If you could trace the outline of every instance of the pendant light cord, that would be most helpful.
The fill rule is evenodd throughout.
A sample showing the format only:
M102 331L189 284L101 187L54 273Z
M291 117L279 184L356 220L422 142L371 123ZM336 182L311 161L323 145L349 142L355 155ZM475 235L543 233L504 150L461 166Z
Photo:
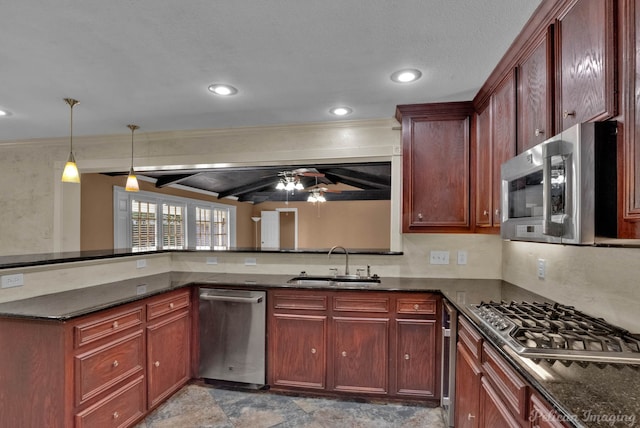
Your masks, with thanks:
M132 124L127 125L127 126L131 131L131 169L133 169L134 149L134 131L137 129L139 129L139 126Z
M70 151L72 154L73 150L73 108L77 103L78 105L79 101L71 98L64 98L64 100L70 107Z

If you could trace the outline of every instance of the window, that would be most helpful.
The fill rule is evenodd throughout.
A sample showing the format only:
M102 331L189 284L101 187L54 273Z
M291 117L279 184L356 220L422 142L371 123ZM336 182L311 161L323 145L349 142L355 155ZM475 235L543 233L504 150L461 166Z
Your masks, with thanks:
M184 206L164 203L163 206L163 226L162 230L163 242L163 249L183 249L185 241L185 229L184 225L185 221L184 214Z
M156 249L157 245L156 235L157 218L156 214L157 210L156 204L133 199L131 202L131 234L132 238L131 247L133 251L147 251Z
M194 199L141 191L134 194L126 192L122 187L114 186L114 248L129 248L133 251L152 251L159 248L170 249L224 250L235 246L235 221L236 210L235 206Z

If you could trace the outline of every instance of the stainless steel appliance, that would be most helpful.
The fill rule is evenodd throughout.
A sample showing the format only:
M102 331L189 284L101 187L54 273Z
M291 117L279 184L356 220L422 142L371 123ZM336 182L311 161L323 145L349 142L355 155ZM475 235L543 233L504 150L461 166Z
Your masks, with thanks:
M594 244L596 237L617 237L617 223L616 122L590 122L576 125L507 161L501 166L501 234L503 239L569 244Z
M441 406L443 409L444 418L446 426L454 426L455 381L456 353L457 321L457 312L455 308L443 299L442 322L442 349L441 372Z
M468 306L470 311L484 330L505 344L519 355L538 361L543 360L560 361L567 366L575 361L579 364L600 363L614 363L640 365L640 340L627 331L611 325L602 320L583 313L570 306L549 303L507 302L491 302Z
M198 376L204 379L228 381L256 385L265 385L266 293L262 291L219 289L200 287L199 292L200 299L199 312L200 342L200 359Z

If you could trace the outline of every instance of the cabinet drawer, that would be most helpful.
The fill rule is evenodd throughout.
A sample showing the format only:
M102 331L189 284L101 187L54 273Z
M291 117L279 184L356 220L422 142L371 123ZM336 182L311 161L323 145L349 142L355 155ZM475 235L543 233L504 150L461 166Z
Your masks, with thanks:
M103 427L122 427L129 426L138 419L143 416L145 409L145 398L144 377L140 376L132 382L128 384L94 405L79 413L75 416L76 427L80 428Z
M513 414L522 418L526 418L526 411L528 391L527 385L508 364L492 347L485 343L482 349L482 368L485 373L502 397L504 402Z
M458 342L462 342L479 362L481 353L483 340L479 333L463 318L459 316L458 321Z
M396 306L397 313L405 314L435 315L437 310L437 300L427 297L416 296L414 297L398 298Z
M143 319L143 307L139 306L127 310L115 312L111 315L97 317L79 325L75 326L75 344L76 348L110 336L125 330L129 328L142 325Z
M172 312L189 307L190 303L190 295L188 289L161 299L154 301L151 303L147 304L147 320L149 321L160 317Z
M75 361L76 405L80 405L123 380L137 373L142 373L144 366L144 349L143 330L138 330L132 334L76 356Z
M327 303L328 297L325 295L317 295L302 293L273 293L273 306L275 309L288 310L306 310L323 311L327 310L328 305Z
M387 297L371 297L349 296L341 296L339 295L333 298L333 310L340 312L365 312L388 313L390 306L390 299Z

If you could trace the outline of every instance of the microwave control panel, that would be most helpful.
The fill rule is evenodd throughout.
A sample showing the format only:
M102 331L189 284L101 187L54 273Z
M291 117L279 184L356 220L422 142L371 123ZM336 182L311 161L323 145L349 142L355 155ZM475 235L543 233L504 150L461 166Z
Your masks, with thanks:
M524 224L516 226L516 238L539 238L543 237L543 228L541 224Z

